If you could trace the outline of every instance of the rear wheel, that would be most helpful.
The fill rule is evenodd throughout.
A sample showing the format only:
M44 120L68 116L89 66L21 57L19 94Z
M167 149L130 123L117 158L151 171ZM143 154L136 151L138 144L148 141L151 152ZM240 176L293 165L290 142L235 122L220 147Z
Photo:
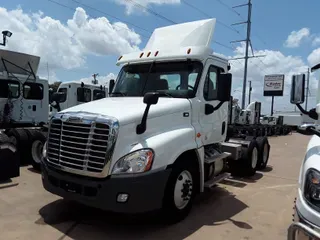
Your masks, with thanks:
M259 154L257 142L255 140L251 140L247 148L245 149L243 149L243 155L239 162L239 166L240 174L244 176L253 176L256 172L258 164L258 152Z
M187 160L185 161L179 161L174 165L171 173L169 177L165 192L163 203L162 212L162 216L165 222L172 224L176 223L184 219L188 215L191 210L195 194L195 189L194 185L196 184L196 172L197 166L195 166Z
M257 169L261 170L266 168L267 164L269 159L270 147L267 137L259 137L255 140L257 141L258 149L258 162Z
M15 145L19 155L20 155L20 161L21 165L26 165L30 163L31 156L30 152L31 144L29 140L30 140L28 133L25 129L9 129L6 133L6 134L9 138L11 143L12 142Z

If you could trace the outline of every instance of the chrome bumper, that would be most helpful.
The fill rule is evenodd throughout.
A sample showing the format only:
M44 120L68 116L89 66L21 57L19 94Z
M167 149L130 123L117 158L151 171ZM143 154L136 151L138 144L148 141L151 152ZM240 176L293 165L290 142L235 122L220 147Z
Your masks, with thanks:
M304 223L298 222L291 224L288 230L287 240L298 240L302 239L311 240L320 240L320 233L316 231ZM301 239L300 235L304 235L303 236ZM299 231L299 236L298 234Z

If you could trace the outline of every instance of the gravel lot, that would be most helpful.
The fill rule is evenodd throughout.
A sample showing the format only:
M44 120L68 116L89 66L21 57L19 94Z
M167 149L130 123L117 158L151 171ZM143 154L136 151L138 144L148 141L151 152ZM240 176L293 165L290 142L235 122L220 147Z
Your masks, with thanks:
M176 225L170 226L159 225L156 221L151 221L157 216L148 216L130 219L122 216L116 216L90 208L64 201L45 191L42 187L40 174L33 171L31 167L22 167L20 177L9 182L0 183L0 227L1 239L8 240L14 239L51 240L60 240L75 239L79 240L126 239L199 239L203 240L238 239L286 239L286 231L292 220L292 209L296 191L300 165L303 158L308 141L310 137L297 134L270 138L271 152L268 168L263 172L258 172L252 179L229 179L210 191L203 194L197 198L196 203L189 217Z

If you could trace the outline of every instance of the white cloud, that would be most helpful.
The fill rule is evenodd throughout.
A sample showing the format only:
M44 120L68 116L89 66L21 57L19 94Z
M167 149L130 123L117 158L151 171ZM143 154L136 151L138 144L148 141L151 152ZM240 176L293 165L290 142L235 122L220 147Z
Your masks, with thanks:
M315 37L312 42L312 45L315 46L320 45L320 37Z
M176 4L180 4L181 1L179 0L114 0L119 4L124 5L126 8L126 12L127 14L131 14L134 12L147 12L145 8L146 7L147 7L150 5L162 5L166 4L171 5Z
M310 65L313 66L319 63L320 63L320 48L318 48L314 50L310 53L312 54L309 54L308 58L307 58Z
M293 110L294 106L290 103L289 99L291 83L291 78L293 74L305 73L309 66L304 62L302 58L298 56L287 56L278 51L268 50L261 50L259 51L254 51L255 55L266 55L266 57L258 59L258 58L249 59L247 83L246 100L246 106L248 103L248 88L249 84L248 81L252 80L252 92L251 101L260 101L262 104L262 113L270 113L271 103L271 97L263 97L263 86L264 76L267 74L285 74L284 97L275 97L275 101L274 110L283 111ZM239 60L237 61L231 61L232 64L231 71L233 75L233 91L232 93L234 97L239 99L240 106L241 104L243 78L244 60ZM314 75L310 74L310 87L312 95L314 96L317 88L317 82ZM245 45L244 44L236 48L235 55L229 58L242 57ZM309 107L315 107L315 97L309 97Z
M310 30L307 28L303 28L298 31L292 31L285 42L284 45L289 48L294 48L299 47L303 39L308 38L310 34Z
M41 12L33 13L27 13L19 8L15 10L9 10L0 7L0 16L1 28L10 30L13 34L8 40L7 49L40 56L42 63L49 63L51 71L57 69L71 69L85 66L86 56L91 54L96 55L119 55L123 53L135 51L139 49L138 45L141 41L140 36L125 24L119 22L111 24L106 17L94 18L90 18L82 8L78 7L73 16L65 23L45 15ZM46 72L46 69L42 69L45 64L41 64L40 71Z

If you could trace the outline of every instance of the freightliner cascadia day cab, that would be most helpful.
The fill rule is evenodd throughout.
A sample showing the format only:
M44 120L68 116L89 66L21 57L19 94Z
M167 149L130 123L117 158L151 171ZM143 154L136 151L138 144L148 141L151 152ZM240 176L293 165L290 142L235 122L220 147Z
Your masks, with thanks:
M44 188L50 192L64 198L106 210L122 213L140 213L159 209L167 221L176 222L187 216L191 208L195 194L213 186L218 182L230 176L230 172L248 176L254 175L257 169L266 167L270 146L266 137L243 139L230 139L225 143L228 121L228 110L231 88L231 77L227 60L213 54L210 46L217 19L208 19L155 29L144 50L123 55L118 59L117 64L123 66L118 76L109 98L83 104L61 111L51 118L47 143L43 151L42 178Z
M297 131L302 134L307 135L313 135L309 141L305 155L300 168L298 193L294 203L294 209L293 222L288 231L288 240L309 239L320 239L320 128L319 124L320 106L320 80L318 83L318 91L316 108L312 108L311 110L303 109L301 105L305 99L305 75L297 75L292 77L291 96L291 103L295 104L303 114L316 121L316 124L304 124L298 127ZM320 64L319 64L311 68L312 73L320 68Z

